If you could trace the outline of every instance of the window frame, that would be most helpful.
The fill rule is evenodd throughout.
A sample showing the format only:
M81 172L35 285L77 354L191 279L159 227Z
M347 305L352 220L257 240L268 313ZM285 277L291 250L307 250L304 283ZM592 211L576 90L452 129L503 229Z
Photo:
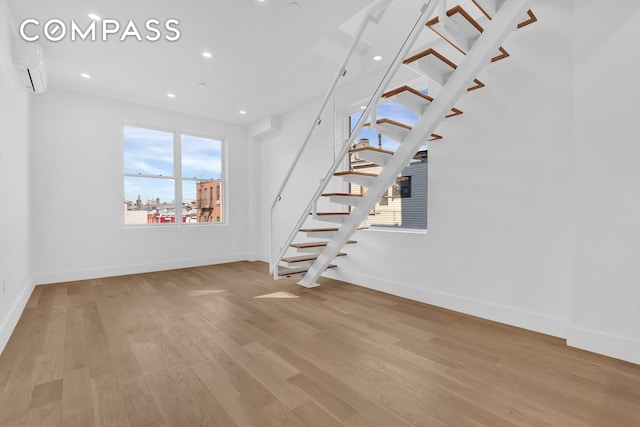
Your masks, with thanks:
M129 121L121 121L120 147L121 155L120 172L122 187L122 196L126 203L125 188L125 177L137 177L149 179L169 179L174 181L174 198L175 222L159 224L152 223L126 224L125 213L122 214L121 222L122 228L147 228L152 227L167 228L187 226L228 226L228 202L227 198L228 186L227 166L228 162L227 155L227 139L200 132L186 130L178 128L170 128ZM146 174L127 174L124 169L125 155L124 145L125 139L125 127L131 127L169 133L173 135L173 176L162 176ZM200 182L220 182L223 188L221 197L222 211L222 222L183 222L182 204L184 199L182 186L185 181ZM182 176L182 136L191 136L220 142L220 156L221 168L219 180L195 179ZM198 196L196 191L195 200Z

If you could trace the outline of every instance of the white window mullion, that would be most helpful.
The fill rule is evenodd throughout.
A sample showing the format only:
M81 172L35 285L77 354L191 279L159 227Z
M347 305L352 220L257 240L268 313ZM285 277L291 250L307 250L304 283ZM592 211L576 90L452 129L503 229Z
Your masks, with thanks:
M175 188L175 217L176 225L182 225L182 206L183 202L182 191L182 176L181 141L180 135L178 132L174 132L174 172L175 182L174 180Z

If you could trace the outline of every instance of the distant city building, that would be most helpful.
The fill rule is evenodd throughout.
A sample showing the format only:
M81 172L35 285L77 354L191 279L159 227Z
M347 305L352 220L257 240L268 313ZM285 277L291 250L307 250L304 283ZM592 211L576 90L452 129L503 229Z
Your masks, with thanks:
M223 209L222 182L220 181L204 181L196 183L196 210L197 222L222 222Z
M196 195L196 199L183 199L182 206L173 202L160 202L160 198L143 198L140 194L135 201L125 201L125 224L163 224L176 222L176 209L181 210L182 223L201 222L223 222L223 188L222 181L208 181L194 182Z

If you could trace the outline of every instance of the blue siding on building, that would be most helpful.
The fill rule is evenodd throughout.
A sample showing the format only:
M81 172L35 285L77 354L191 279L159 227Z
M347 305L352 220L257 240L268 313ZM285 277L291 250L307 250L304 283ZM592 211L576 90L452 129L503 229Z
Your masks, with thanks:
M412 163L403 169L402 176L411 176L411 197L401 198L402 207L402 228L427 229L427 210L428 188L428 162L426 158L422 161Z

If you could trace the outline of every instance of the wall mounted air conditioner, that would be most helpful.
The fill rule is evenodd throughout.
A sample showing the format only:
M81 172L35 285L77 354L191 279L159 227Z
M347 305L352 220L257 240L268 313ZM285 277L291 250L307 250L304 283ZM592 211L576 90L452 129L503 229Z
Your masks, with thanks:
M14 39L12 47L12 59L18 75L21 86L27 91L34 93L40 93L45 91L47 86L47 79L42 48L37 44L24 41L20 39Z

